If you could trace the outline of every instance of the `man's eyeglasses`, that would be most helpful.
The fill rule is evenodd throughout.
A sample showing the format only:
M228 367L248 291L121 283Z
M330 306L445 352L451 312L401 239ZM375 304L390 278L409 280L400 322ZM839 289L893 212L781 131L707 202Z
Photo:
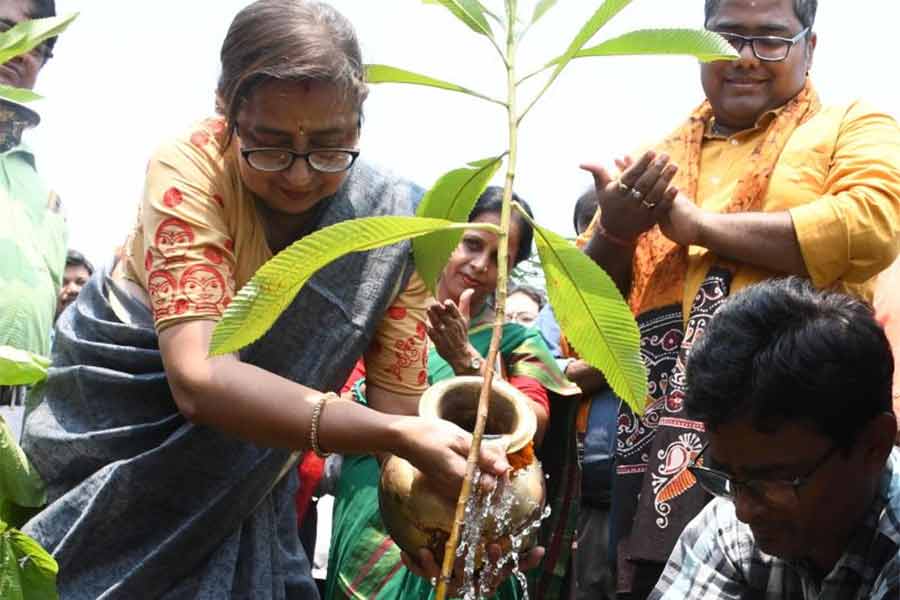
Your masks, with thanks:
M289 149L281 148L241 148L240 153L251 167L257 170L265 172L280 172L290 169L298 158L305 160L310 168L321 173L339 173L347 170L353 165L359 154L358 150L340 148L318 149L303 153L299 153Z
M792 38L787 38L775 36L744 36L739 34L727 32L716 32L728 41L738 53L742 52L746 44L750 43L754 55L758 60L766 62L777 62L784 61L788 56L792 47L798 42L809 32L810 28L806 27Z
M739 480L724 472L719 470L703 466L700 458L710 445L706 444L698 455L692 459L688 467L689 472L694 475L700 485L710 494L734 501L739 494L748 493L757 500L772 506L784 507L793 505L799 500L798 493L799 488L806 484L813 476L834 454L838 448L837 444L832 446L816 463L806 474L788 480L774 479L755 479Z

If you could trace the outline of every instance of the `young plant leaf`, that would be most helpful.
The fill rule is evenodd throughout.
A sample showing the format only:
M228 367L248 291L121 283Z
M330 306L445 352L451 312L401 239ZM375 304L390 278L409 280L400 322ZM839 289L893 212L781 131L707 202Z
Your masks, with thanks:
M536 5L534 11L531 21L532 24L536 22L547 12L556 4L557 0L540 0Z
M0 34L0 65L17 56L25 53L47 40L58 35L65 30L78 15L77 12L66 16L52 17L22 21L7 31Z
M642 414L647 393L647 375L640 353L640 341L639 330L626 302L610 277L597 265L571 243L553 232L535 225L535 239L546 278L548 295L562 332L583 359L603 372L613 391L627 403L636 414Z
M505 106L503 102L462 86L446 81L433 78L429 76L387 65L373 64L366 66L366 72L367 82L372 84L389 83L409 84L427 86L462 93L493 102Z
M210 355L214 356L233 352L254 342L270 328L314 273L331 262L349 253L370 250L445 229L463 229L475 226L496 231L498 227L488 224L454 223L448 220L398 216L381 216L355 219L335 224L312 233L297 241L264 264L235 297L215 327L210 346Z
M599 56L635 55L686 55L695 57L704 63L721 60L732 60L739 57L733 46L715 32L693 29L649 29L633 31L577 52L572 58ZM563 57L559 57L549 64L553 64Z
M573 56L605 25L628 5L633 1L631 0L605 0L586 23L582 27L563 55L554 61L557 66L551 77L551 80L556 78Z
M29 89L13 87L0 84L0 98L3 98L17 102L22 104L41 99L43 97Z
M445 173L425 194L417 210L418 217L433 218L462 223L466 223L472 208L502 163L502 156L471 162L467 166ZM431 292L435 292L436 283L450 255L456 247L462 234L462 229L440 231L430 235L414 239L412 243L417 270Z
M20 531L9 527L6 523L0 522L0 598L7 600L59 600L56 588L56 580L58 572L58 565L54 558L34 540Z
M491 37L492 31L486 17L487 9L477 0L422 0L426 4L437 4L445 7L469 28L477 33Z
M21 447L16 442L12 432L1 416L0 418L0 502L7 501L23 507L37 508L43 506L46 502L45 486L40 476L30 463Z
M41 381L46 378L50 362L48 358L9 346L0 346L0 385L14 386L19 385L30 385Z

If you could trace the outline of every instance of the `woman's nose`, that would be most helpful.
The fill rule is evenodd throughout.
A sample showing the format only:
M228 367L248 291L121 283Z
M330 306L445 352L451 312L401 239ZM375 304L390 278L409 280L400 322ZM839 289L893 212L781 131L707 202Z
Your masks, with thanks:
M486 253L478 253L472 260L473 267L474 267L479 271L486 271L489 263L489 259Z
M282 173L283 177L288 181L291 186L296 187L303 187L313 178L314 172L305 159L301 157L297 157L292 166Z

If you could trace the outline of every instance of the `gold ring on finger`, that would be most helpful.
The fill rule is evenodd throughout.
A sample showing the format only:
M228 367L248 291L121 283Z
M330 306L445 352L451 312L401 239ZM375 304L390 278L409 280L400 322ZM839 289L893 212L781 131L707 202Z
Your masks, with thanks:
M649 202L645 199L641 200L641 206L649 210L651 210L655 207L657 203L653 202Z
M615 182L617 186L619 191L624 194L624 193L628 193L631 191L631 187L630 187L624 183L619 179L618 178Z

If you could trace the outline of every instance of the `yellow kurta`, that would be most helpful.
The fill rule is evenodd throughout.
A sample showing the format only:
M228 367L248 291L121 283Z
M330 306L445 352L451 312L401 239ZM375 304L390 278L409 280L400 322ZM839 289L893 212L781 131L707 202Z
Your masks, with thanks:
M805 264L816 287L832 287L872 300L875 276L889 265L897 254L900 241L900 129L892 118L857 101L849 106L824 106L816 115L796 129L782 152L772 175L762 208L764 212L790 211ZM756 128L723 139L708 133L703 142L696 204L706 210L721 213L731 200L735 187L745 168L745 162L759 142L777 111L762 116ZM724 262L705 248L692 246L689 251L689 264L682 306L686 316L704 277L714 262ZM731 286L732 293L749 285L781 274L743 263L727 262L736 269Z

